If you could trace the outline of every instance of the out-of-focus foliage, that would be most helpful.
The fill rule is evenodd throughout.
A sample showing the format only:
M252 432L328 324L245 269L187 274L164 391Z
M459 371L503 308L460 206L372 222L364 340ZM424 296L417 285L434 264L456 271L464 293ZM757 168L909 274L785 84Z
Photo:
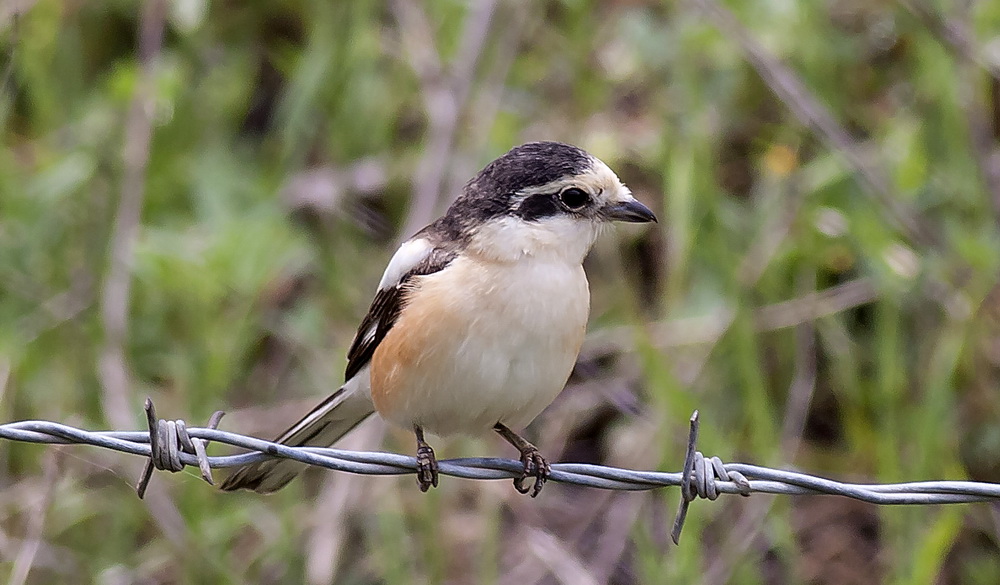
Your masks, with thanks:
M601 242L587 264L593 291L592 335L568 390L529 430L550 458L662 469L679 468L690 410L703 412L702 450L730 459L789 466L865 482L967 477L1000 482L1000 293L994 291L999 263L1000 2L728 2L736 27L715 1L377 2L90 2L42 0L0 3L0 420L41 418L97 427L115 426L114 391L123 387L133 428L141 427L141 398L152 395L162 415L201 422L217 407L233 411L223 426L266 436L279 430L340 383L344 352L394 244L442 208L479 166L523 140L556 139L579 144L606 160L662 220L651 229L624 228ZM443 479L440 489L421 495L411 480L312 474L272 497L218 493L189 474L157 477L146 505L133 496L136 462L88 449L0 445L0 572L19 582L170 583L554 583L995 583L1000 581L1000 521L986 506L883 509L829 499L730 499L694 507L681 548L666 544L677 493L615 494L549 485L538 500L521 499L508 484ZM509 448L490 438L440 442L439 455L510 454ZM378 448L378 423L360 429L351 447ZM411 451L411 437L389 430L384 448ZM123 206L128 198L141 204L132 240ZM124 281L115 277L115 254L124 252ZM124 334L115 334L115 314L125 314Z

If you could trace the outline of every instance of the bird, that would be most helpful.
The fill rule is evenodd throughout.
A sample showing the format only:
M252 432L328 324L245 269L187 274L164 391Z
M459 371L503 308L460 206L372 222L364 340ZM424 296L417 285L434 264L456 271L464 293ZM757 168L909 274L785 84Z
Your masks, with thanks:
M513 482L518 492L536 497L551 473L550 465L534 445L515 432L535 419L562 391L576 362L589 319L590 292L582 262L604 228L613 222L656 222L655 213L635 198L608 165L579 147L550 141L520 144L485 166L467 183L444 215L401 244L386 266L370 306L347 353L345 383L274 441L289 446L329 446L375 412L388 422L412 431L416 439L417 483L422 492L438 485L438 463L424 433L440 436L485 434L493 430L519 451L523 471ZM224 490L248 489L267 494L283 487L306 466L296 461L274 458L240 467L220 486Z

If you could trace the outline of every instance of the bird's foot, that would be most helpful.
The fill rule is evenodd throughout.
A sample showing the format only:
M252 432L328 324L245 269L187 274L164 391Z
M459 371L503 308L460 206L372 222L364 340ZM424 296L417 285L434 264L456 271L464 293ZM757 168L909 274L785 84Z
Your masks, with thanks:
M524 495L530 493L532 498L537 497L543 487L551 472L551 468L546 460L534 446L529 445L525 449L521 450L521 455L520 459L524 467L521 476L514 479L513 483L516 490ZM530 477L535 477L532 487L524 486L524 481Z
M417 465L417 469L416 473L418 486L422 492L426 492L432 487L437 487L438 483L438 465L434 451L428 443L423 439L423 432L421 428L415 427L417 438L417 450L416 455Z
M548 463L541 455L537 448L518 434L514 432L501 422L497 422L494 426L495 431L519 451L521 455L520 460L523 465L523 471L520 477L514 479L513 483L516 490L524 495L530 493L532 498L537 497L551 473L551 469ZM523 484L528 477L535 477L532 487L528 487Z

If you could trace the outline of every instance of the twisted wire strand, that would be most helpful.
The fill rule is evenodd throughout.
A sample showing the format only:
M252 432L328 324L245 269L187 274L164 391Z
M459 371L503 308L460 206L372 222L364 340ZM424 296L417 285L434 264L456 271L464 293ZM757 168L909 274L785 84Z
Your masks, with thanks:
M553 463L549 480L561 483L611 490L640 491L672 486L681 486L681 501L672 535L677 543L689 503L697 498L715 499L721 494L837 495L880 505L928 505L982 502L1000 502L1000 484L983 482L942 480L883 484L846 483L798 472L741 463L724 463L717 457L707 458L695 450L699 418L696 411L691 418L691 430L684 470L680 472L640 471L593 464L571 463ZM213 484L209 469L236 467L274 457L281 457L332 470L363 475L398 475L414 473L417 468L416 457L386 452L367 452L315 447L291 447L215 428L222 414L216 412L207 427L189 427L182 421L165 421L155 418L152 403L147 400L146 409L150 431L90 431L51 421L31 420L0 424L0 439L41 444L83 444L148 458L147 467L139 481L138 492L142 496L153 468L177 472L188 466L199 467L204 480ZM439 460L439 472L444 475L477 480L513 479L522 476L523 464L513 459L479 457ZM215 442L245 449L250 452L235 455L207 456L205 442Z
M750 493L794 495L837 495L882 505L924 505L1000 501L1000 484L970 481L945 480L882 484L864 484L846 483L798 472L741 463L725 463L725 469L743 474L749 481ZM240 447L254 452L244 454L206 457L211 469L235 467L273 457L282 457L333 470L364 475L402 475L416 471L416 457L392 453L357 451L312 447L292 447L222 430L188 426L189 437ZM151 457L150 436L147 431L90 431L50 421L30 420L0 424L0 438L21 442L51 444L84 444L145 457ZM682 485L682 472L639 471L593 464L571 463L554 463L552 467L551 481L596 488L635 491ZM476 480L510 479L520 475L524 465L513 459L479 457L440 460L440 474ZM741 494L742 488L732 481L715 481L718 493ZM182 452L178 455L184 465L198 467L199 461L195 454Z

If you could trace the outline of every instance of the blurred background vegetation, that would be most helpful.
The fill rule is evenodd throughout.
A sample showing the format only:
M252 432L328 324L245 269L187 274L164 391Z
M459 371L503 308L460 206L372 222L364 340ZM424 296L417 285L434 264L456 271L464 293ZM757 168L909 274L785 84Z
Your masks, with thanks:
M464 0L247 3L199 0L5 0L0 12L0 420L47 419L93 428L142 429L141 399L151 395L163 416L202 423L215 408L229 411L222 428L270 437L340 384L346 348L394 245L437 215L477 169L515 144L539 138L576 143L606 160L662 220L650 229L621 228L602 241L587 262L594 296L590 336L570 386L528 431L551 459L669 470L680 468L691 409L703 412L701 450L728 460L791 467L858 482L959 478L1000 481L1000 292L995 291L1000 243L1000 3L959 0L839 1ZM157 476L144 502L132 490L142 461L85 447L54 447L0 444L0 572L10 583L661 583L1000 583L1000 510L984 505L882 509L836 498L730 498L694 505L680 548L667 543L677 490L627 495L550 484L537 501L520 497L508 483L443 479L440 489L421 495L411 478L372 478L313 472L272 497L216 492L191 473ZM372 421L344 441L350 448L412 450L411 438ZM505 444L486 438L441 442L439 455L513 455Z

